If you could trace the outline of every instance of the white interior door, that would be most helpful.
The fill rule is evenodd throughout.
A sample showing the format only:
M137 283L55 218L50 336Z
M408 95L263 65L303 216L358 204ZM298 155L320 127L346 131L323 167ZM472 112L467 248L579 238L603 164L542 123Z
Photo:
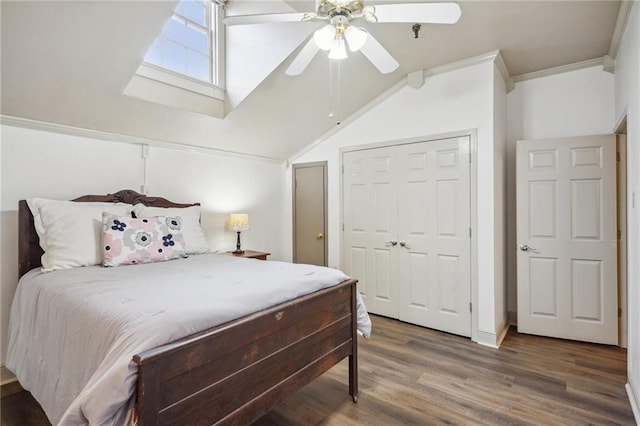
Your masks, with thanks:
M350 152L343 154L343 214L344 226L343 255L345 269L350 275L359 279L358 288L370 312L398 318L398 283L396 246L391 244L397 237L397 183L395 177L397 165L397 153L393 146L374 149Z
M518 332L609 344L617 344L616 200L615 137L611 135L542 140L522 141L517 142L517 166L518 308Z
M399 283L399 319L416 324L469 337L471 333L471 319L470 306L471 294L470 271L469 137L448 139L402 146L400 153L399 182L398 188L399 202Z

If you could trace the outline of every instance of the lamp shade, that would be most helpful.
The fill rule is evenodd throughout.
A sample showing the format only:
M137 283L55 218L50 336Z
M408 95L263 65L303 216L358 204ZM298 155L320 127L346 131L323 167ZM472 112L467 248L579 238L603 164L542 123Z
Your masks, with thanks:
M230 214L229 220L227 228L230 230L238 232L239 231L245 231L249 229L249 219L248 214Z
M336 35L336 31L332 24L328 24L315 32L313 37L316 44L319 48L326 51L331 49L333 41Z
M332 46L330 52L328 56L331 59L346 59L347 55L344 38L337 38L333 40Z
M356 27L352 26L348 26L345 31L344 35L351 51L354 52L362 48L367 40L368 34L363 28Z

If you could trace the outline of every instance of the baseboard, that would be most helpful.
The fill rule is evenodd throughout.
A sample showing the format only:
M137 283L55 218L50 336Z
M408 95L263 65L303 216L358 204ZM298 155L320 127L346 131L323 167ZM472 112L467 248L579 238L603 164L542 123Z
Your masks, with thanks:
M9 370L8 370L4 364L0 364L0 385L3 386L10 383L17 381L16 376Z
M478 331L478 338L477 342L478 344L496 349L498 349L507 333L509 326L503 320L498 326L498 333L491 333L482 331Z
M640 394L634 392L633 387L629 381L625 386L627 391L628 397L636 422L636 424L640 424L640 399L639 401Z
M484 346L496 349L498 348L497 342L497 338L496 334L482 331L478 331L478 338L477 343L483 346Z
M0 386L0 397L3 398L19 393L24 391L24 390L18 381L14 381L4 385Z
M508 331L510 327L510 323L504 323L504 322L500 324L499 332L497 336L497 347L499 348L502 342L506 336Z
M13 394L23 391L23 389L13 373L10 371L2 364L0 367L0 397L4 398Z

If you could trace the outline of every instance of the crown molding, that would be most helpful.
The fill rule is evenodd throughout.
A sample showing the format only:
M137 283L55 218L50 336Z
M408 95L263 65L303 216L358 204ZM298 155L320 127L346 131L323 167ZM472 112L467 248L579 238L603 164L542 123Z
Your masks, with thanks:
M597 58L560 66L523 74L514 76L510 79L515 83L550 76L567 72L598 66L604 66L606 58L602 57Z
M231 157L248 160L268 162L279 164L283 164L284 160L275 158L218 149L205 147L189 144L183 144L135 136L77 127L66 125L6 115L0 115L0 124L10 126L50 132L72 136L90 138L110 142L151 146L203 154Z
M316 139L291 156L286 161L286 167L305 154L322 143L335 134L342 128L347 126L397 92L408 84L408 75L383 92L367 104L350 115ZM500 71L508 87L510 79L508 71L499 50L496 50L489 53L454 62L440 66L423 70L423 75L425 79L440 74L488 62L494 62Z
M505 63L502 55L500 51L498 51L494 61L496 67L501 74L505 83L507 93L511 92L514 89L515 85L511 76Z
M607 55L603 56L603 70L612 74L616 73L615 72L615 68L616 60L611 57L612 56Z
M407 75L407 86L417 90L421 88L424 85L425 81L424 73L421 70L419 71L412 72Z
M442 66L424 70L425 78L435 75L480 64L487 62L493 62L498 70L501 74L505 83L508 94L514 87L514 83L502 55L500 50L496 50L489 53L454 62Z
M398 82L383 92L368 103L341 121L339 121L336 125L288 158L285 163L286 167L289 167L293 162L325 141L339 131L356 120L394 94L407 85L408 77L406 76Z
M625 0L620 2L620 4L611 42L608 53L608 56L615 60L617 56L620 45L628 22L632 7L635 1L629 1Z
M496 50L491 52L458 61L453 62L440 66L427 69L423 71L426 78L436 75L476 65L487 62L492 62L501 61L507 76L508 72L502 60L501 54L499 50Z

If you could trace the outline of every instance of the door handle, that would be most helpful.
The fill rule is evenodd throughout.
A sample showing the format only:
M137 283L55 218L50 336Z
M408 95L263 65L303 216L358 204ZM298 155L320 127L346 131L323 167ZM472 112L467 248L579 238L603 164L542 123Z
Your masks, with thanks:
M385 242L385 246L387 247L391 246L395 246L399 243L395 240L392 240Z
M319 232L319 234L318 232L315 237L318 241L319 240L323 238L323 234Z
M410 249L411 248L408 243L404 241L400 241L399 243L401 247L403 247L407 249Z
M519 250L526 252L531 251L535 252L536 250L535 248L531 247L526 244L520 244L519 248L521 249Z

